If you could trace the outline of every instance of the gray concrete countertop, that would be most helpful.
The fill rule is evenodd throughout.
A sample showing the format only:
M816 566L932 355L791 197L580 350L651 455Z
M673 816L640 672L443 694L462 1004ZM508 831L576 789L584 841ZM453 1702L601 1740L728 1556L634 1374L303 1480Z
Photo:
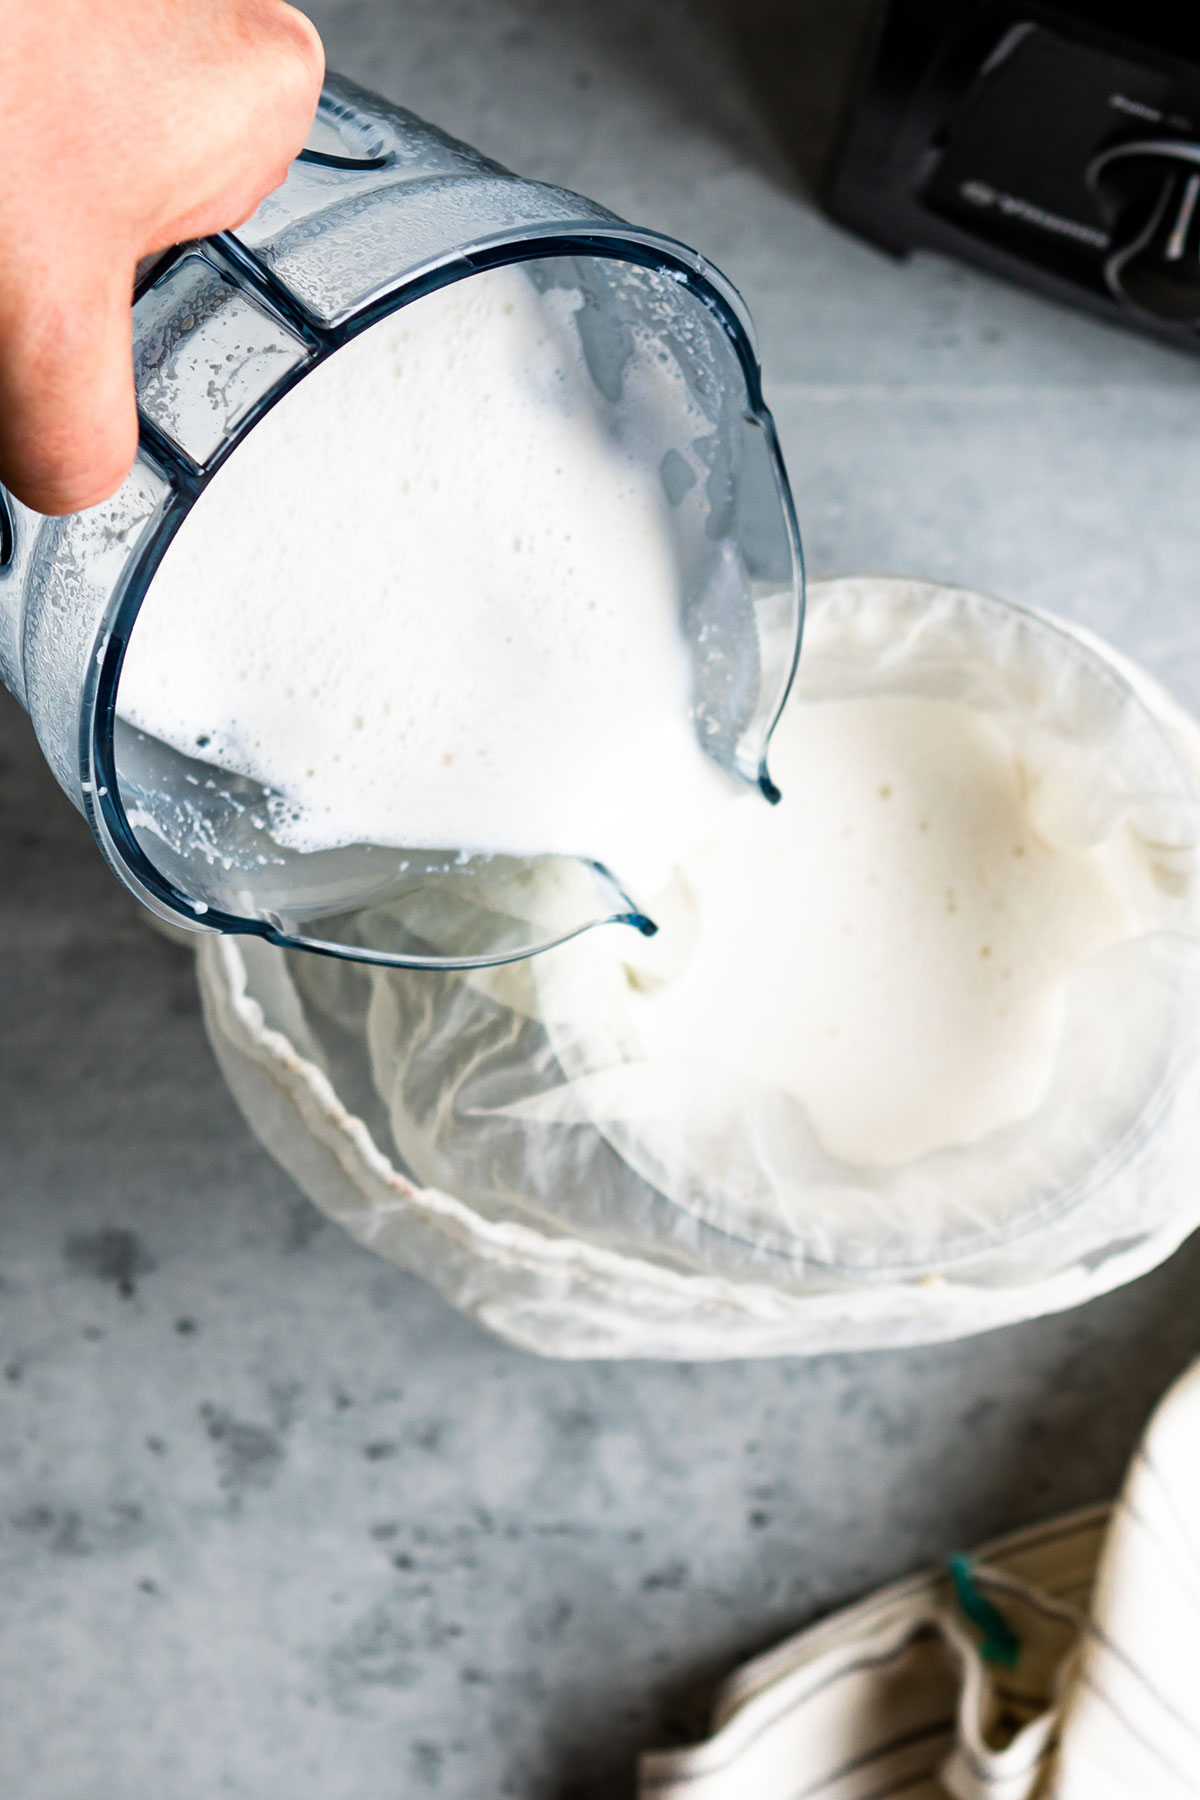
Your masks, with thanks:
M51 783L17 707L0 696L0 1561L0 1759L12 1800L395 1800L396 1796L599 1800L629 1797L637 1750L698 1733L714 1681L741 1659L845 1598L991 1533L1111 1493L1150 1403L1200 1345L1200 1243L1136 1286L1072 1314L936 1350L717 1367L549 1364L495 1345L420 1286L328 1228L255 1145L220 1083L200 1027L189 956L154 937L103 869L83 825ZM895 265L825 223L808 196L850 60L860 9L837 1L319 0L332 65L408 103L521 171L584 189L635 220L680 234L725 266L752 304L814 571L891 570L947 578L1060 609L1139 656L1183 699L1200 705L1200 599L1197 588L1200 365L930 258Z

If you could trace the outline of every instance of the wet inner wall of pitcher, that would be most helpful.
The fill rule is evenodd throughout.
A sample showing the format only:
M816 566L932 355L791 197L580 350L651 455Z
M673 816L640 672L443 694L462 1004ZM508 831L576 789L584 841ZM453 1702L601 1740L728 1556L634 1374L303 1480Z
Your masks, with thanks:
M288 632L312 630L312 616L289 619L287 592L270 592L270 544L258 546L263 616L241 646L256 666L246 691L262 715L223 731L240 703L204 706L197 697L215 648L200 613L175 619L168 654L153 582L133 627L116 700L113 753L120 804L140 854L193 911L360 953L474 956L553 940L594 920L637 912L636 871L595 867L605 849L585 842L505 845L465 842L452 831L454 804L443 805L434 822L412 801L417 834L407 828L402 755L390 766L386 732L377 717L371 748L316 830L303 825L304 805L277 756L245 748L286 742L289 721L304 728L314 758L347 758L349 726L333 710L322 732L281 692L293 670ZM586 388L590 442L609 446L613 467L655 510L685 671L678 707L716 782L759 782L766 788L765 745L789 684L798 635L798 548L769 424L749 386L748 354L713 307L673 275L612 257L563 255L467 276L469 285L520 282L520 306L536 308ZM402 612L438 607L439 630L470 620L461 582L481 579L470 532L504 492L509 461L538 451L486 436L432 479L454 483L451 512L462 532L446 534L444 570L414 555ZM394 594L339 593L333 582L323 626L332 687L392 692L409 722L429 717L410 702L424 679L419 629L400 642L379 609L400 605ZM406 580L405 456L414 446L370 442L371 502L353 528L384 540L399 581ZM287 545L317 546L333 529L327 480L315 456L291 502ZM198 510L167 549L156 580L166 594L176 560L203 545L215 594L239 546L201 537ZM546 713L537 753L553 769L573 700L530 681L518 697L529 713ZM598 604L621 584L621 544L591 544L584 569L563 563L562 581L593 582ZM627 721L616 715L594 730L597 778L629 783ZM253 501L254 431L218 471L196 508L219 498L216 484L240 484ZM563 524L564 508L549 478L531 517L511 517L512 541ZM453 328L459 297L448 287L409 303ZM331 792L332 763L306 771L313 791ZM467 681L476 644L463 642L461 667ZM480 714L479 750L487 751L488 719ZM367 333L395 328L404 308Z

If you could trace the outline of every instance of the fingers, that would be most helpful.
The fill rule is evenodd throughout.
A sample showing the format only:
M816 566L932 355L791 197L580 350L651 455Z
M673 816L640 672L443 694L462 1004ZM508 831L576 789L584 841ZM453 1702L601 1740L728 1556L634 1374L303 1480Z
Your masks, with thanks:
M311 129L325 71L324 49L315 27L301 12L280 0L230 0L238 30L231 32L228 19L221 23L222 57L214 57L204 84L191 83L176 107L171 149L176 167L162 199L176 202L175 210L158 220L157 231L165 244L230 228L245 220L268 194L281 184Z
M56 298L38 309L38 316L14 321L8 332L4 358L0 360L0 480L23 503L44 514L59 515L81 510L112 495L127 475L137 451L138 431L130 348L131 271L115 271L104 289Z
M0 73L9 62L14 93L49 97L63 122L58 159L47 159L20 108L0 113L0 243L0 479L20 500L44 513L61 514L96 504L118 488L136 455L137 429L130 346L133 269L140 256L238 225L283 180L311 125L325 68L320 38L308 18L281 0L163 0L148 10L142 0L109 0L99 9L82 0L38 0L48 16L22 34L23 6L1 3Z

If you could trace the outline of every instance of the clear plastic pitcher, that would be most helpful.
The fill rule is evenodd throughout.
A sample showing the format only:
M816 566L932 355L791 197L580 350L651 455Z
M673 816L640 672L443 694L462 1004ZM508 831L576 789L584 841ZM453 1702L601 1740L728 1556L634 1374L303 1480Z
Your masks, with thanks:
M133 310L133 350L142 439L134 469L111 501L62 519L44 518L0 493L0 677L28 710L47 760L121 881L161 918L198 930L251 933L280 944L397 966L474 966L526 955L606 919L652 928L606 868L574 858L500 858L367 842L302 853L274 841L265 791L256 783L132 728L117 707L123 657L159 563L191 506L268 410L322 361L395 309L500 265L523 264L536 287L575 289L583 353L591 376L618 409L633 338L672 359L687 383L688 417L663 424L707 471L699 492L684 496L668 452L657 475L676 514L682 631L691 656L695 727L706 752L728 772L774 798L765 752L796 666L802 617L802 570L794 514L743 302L722 276L693 251L655 232L632 227L577 194L520 179L411 115L336 77L328 79L311 139L283 183L237 231L177 247L140 281Z

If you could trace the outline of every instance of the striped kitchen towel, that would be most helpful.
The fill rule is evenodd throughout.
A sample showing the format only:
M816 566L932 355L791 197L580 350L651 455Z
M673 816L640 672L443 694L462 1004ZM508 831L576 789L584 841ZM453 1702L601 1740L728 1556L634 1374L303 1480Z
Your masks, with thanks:
M1163 1400L1143 1438L1118 1501L1007 1536L941 1568L902 1582L790 1639L735 1675L719 1696L712 1736L697 1745L642 1758L640 1800L1190 1800L1200 1800L1200 1367L1198 1363Z

